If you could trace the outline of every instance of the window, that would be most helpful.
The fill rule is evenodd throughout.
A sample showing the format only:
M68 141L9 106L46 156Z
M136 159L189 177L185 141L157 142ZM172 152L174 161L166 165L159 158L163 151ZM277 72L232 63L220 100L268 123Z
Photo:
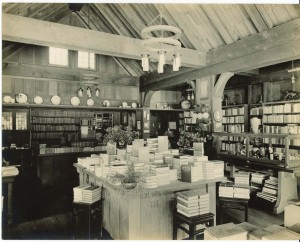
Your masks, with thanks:
M57 48L53 47L49 47L49 62L50 64L59 65L68 66L68 49Z
M91 69L95 69L95 53L86 52L78 51L78 67L81 68Z

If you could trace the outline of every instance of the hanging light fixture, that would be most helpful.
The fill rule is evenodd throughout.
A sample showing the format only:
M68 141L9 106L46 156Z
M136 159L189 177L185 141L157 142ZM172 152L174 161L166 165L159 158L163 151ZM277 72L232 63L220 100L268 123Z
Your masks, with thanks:
M295 79L294 72L292 72L291 83L294 84L295 84ZM294 63L292 59L292 70L294 70Z
M98 79L99 81L99 76L93 73L91 73L91 54L89 50L88 52L88 73L85 73L81 74L80 78L80 82L82 86L83 85L87 86L86 93L86 95L90 98L92 95L92 90L90 86L96 86L99 84ZM82 97L83 95L83 89L80 87L77 92L78 96ZM88 7L88 21L87 25L90 30L90 10ZM97 87L95 91L95 95L98 97L100 95L100 91L98 87Z
M181 43L178 39L181 37L181 31L178 27L166 25L163 24L163 11L161 10L159 15L150 22L147 27L142 30L141 34L144 41L143 40L144 53L142 53L142 63L143 71L149 71L149 62L150 52L158 55L157 60L158 58L158 73L164 73L164 64L165 66L168 53L171 57L173 54L173 71L179 71L179 67L181 67L181 57L180 53ZM150 25L159 18L159 25Z

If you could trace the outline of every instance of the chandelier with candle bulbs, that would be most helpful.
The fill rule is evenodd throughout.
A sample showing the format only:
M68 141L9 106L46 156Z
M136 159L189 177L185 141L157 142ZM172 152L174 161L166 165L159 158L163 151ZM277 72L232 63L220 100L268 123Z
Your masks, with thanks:
M142 54L142 63L143 71L149 71L149 59L153 54L158 55L158 64L157 69L158 73L164 73L164 66L166 63L166 59L172 56L173 60L173 71L179 71L179 67L181 67L181 54L180 56L181 43L178 39L180 38L182 33L180 29L174 26L164 25L163 20L164 17L162 11L161 11L159 15L149 23L147 27L142 30L141 34L143 39L144 39L143 44L144 51ZM151 24L159 18L161 24L149 26Z

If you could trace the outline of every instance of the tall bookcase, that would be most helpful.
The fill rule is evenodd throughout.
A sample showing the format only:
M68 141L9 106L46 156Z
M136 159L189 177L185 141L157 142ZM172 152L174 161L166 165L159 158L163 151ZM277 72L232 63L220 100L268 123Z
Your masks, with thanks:
M223 115L222 121L223 131L226 132L237 133L241 133L248 132L249 130L249 122L248 109L248 105L246 104L242 104L244 105L240 105L224 106L222 108L222 117Z

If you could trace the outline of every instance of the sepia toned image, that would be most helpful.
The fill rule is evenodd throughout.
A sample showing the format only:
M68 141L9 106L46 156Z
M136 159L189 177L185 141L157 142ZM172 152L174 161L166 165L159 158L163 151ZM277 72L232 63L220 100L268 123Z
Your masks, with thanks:
M164 3L104 2L1 2L2 26L2 150L1 154L2 162L1 239L6 240L191 240L300 240L300 7L297 3L234 3L168 2Z

